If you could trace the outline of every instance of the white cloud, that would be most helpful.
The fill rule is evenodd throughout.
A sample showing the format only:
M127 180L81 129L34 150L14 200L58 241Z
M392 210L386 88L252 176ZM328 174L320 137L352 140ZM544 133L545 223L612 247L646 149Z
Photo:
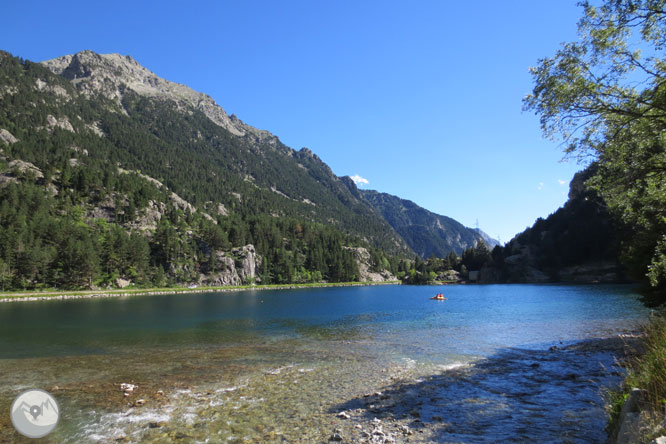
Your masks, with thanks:
M557 182L560 183L558 184L562 186L566 184L566 181L561 179L558 179Z
M365 185L369 184L369 181L366 179L357 174L352 176L351 177L351 178L357 186L358 185Z
M542 190L544 186L544 182L539 182L537 189L540 190Z

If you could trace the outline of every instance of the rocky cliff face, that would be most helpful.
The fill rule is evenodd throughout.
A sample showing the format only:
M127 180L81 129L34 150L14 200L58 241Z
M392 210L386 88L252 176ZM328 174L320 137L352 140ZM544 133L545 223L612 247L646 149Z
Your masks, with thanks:
M91 51L84 51L42 62L41 63L53 72L71 81L79 91L89 95L101 94L120 103L127 89L141 95L171 101L180 106L190 106L201 111L212 121L237 136L246 136L257 139L277 139L272 134L247 125L234 116L229 116L210 96L195 91L187 86L162 79L141 65L131 57L118 54L98 54Z
M257 269L261 266L262 258L259 254L257 254L253 245L249 244L243 247L231 249L232 252L216 251L217 265L216 270L212 271L208 274L201 274L199 280L200 284L213 286L240 285L258 283Z
M379 272L372 271L371 258L370 254L366 248L358 247L355 248L351 247L346 248L351 251L354 255L355 260L358 264L360 276L359 277L359 281L364 282L377 282L398 281L397 277L388 271L386 270Z

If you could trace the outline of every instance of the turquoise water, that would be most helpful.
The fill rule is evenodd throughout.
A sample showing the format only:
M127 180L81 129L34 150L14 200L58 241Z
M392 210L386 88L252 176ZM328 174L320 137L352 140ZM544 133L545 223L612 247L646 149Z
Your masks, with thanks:
M404 344L412 346L414 342L428 344L434 358L452 353L483 355L497 348L575 340L606 335L644 317L646 312L627 287L597 286L491 285L487 286L445 286L448 301L432 301L427 299L440 289L433 287L380 286L345 288L330 288L139 297L0 304L0 358L97 353L112 350L117 347L166 346L237 343L261 339L325 335L408 337Z
M561 347L580 340L610 336L636 329L648 313L628 286L499 285L455 285L443 287L380 286L146 296L120 298L9 303L0 304L0 409L6 409L21 388L36 387L52 391L69 413L51 437L56 442L96 442L125 437L126 441L178 442L185 435L202 442L209 438L233 442L328 440L331 412L370 391L379 390L399 377L408 378L432 377L459 365L484 358L491 359L509 350L540 353L553 345ZM118 384L131 381L140 388L125 398ZM7 417L0 421L0 437L13 437ZM148 400L141 408L129 407L138 395ZM432 301L429 297L443 290L448 301ZM241 420L237 410L246 411Z

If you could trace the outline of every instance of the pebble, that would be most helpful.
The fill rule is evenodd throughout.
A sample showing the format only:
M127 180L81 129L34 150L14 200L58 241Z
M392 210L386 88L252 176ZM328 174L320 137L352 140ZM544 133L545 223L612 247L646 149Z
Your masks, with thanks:
M344 412L339 412L336 416L339 418L346 419L350 419L350 415L343 411Z
M341 434L336 432L331 436L329 440L332 441L342 441L343 439L342 435Z
M121 383L120 386L121 391L129 392L133 392L138 386L134 384L126 383Z

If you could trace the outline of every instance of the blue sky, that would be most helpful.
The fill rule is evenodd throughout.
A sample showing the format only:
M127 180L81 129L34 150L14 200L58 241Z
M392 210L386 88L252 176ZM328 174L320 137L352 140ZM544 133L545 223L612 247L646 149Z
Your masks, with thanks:
M9 1L1 3L0 48L29 60L40 61L83 50L130 55L158 75L211 95L223 108L253 126L271 131L292 148L310 147L338 174L363 177L362 187L394 194L473 227L478 219L481 228L505 242L541 217L546 217L565 202L570 178L582 167L573 161L563 162L560 143L543 139L536 116L522 112L522 99L533 85L528 70L540 58L553 55L561 42L576 40L576 23L582 12L574 0L528 0L460 2L444 1L286 1L99 2Z

